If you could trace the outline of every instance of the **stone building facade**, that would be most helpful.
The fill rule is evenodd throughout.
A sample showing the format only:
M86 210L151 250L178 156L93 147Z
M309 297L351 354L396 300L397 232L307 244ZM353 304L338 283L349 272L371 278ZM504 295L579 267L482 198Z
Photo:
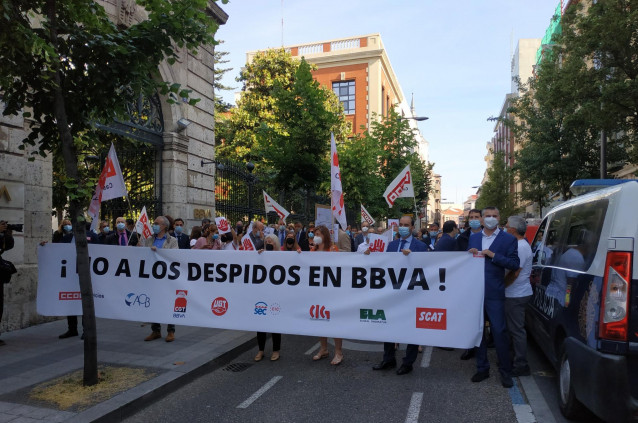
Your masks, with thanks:
M194 106L183 104L168 104L164 97L160 99L163 122L161 153L161 183L162 213L184 218L189 228L201 221L202 216L214 216L214 169L210 166L202 166L202 161L214 160L214 100L213 96L214 46L201 46L196 56L183 49L178 60L173 66L163 61L158 70L158 77L171 83L179 83L185 88L192 90L191 97L202 99ZM0 220L24 224L24 233L14 233L15 248L3 254L3 258L13 261L18 269L10 284L4 285L4 314L0 323L0 332L29 326L48 319L36 313L36 298L38 278L37 259L38 242L51 239L52 185L52 163L50 158L37 158L32 162L28 161L29 151L21 151L18 147L29 132L29 122L22 116L2 117L0 113ZM120 25L130 25L145 19L145 10L130 0L99 1L113 21ZM211 0L206 12L220 24L224 24L229 16ZM177 124L180 118L187 126Z

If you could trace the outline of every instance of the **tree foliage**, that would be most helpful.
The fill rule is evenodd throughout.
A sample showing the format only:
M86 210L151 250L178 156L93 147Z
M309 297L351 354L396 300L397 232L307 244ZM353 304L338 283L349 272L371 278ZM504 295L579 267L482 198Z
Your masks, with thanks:
M508 217L517 214L519 211L516 205L516 200L515 196L511 191L511 187L514 182L514 171L506 164L506 155L502 152L498 152L494 154L493 165L488 169L487 176L487 181L482 185L479 197L476 202L476 208L481 209L490 206L498 207L501 218L501 223L505 222Z
M607 132L607 160L610 170L617 169L624 164L623 150L628 150L635 161L636 120L638 115L637 85L638 63L635 39L638 0L609 0L595 3L586 11L582 10L582 4L570 7L562 20L562 33L556 35L536 71L536 77L530 80L509 111L516 116L510 123L522 145L516 156L516 168L522 187L522 199L544 203L550 195L557 194L565 199L570 197L569 187L576 178L597 178L600 174L600 142L602 129Z
M158 65L164 60L171 64L203 44L212 44L217 25L205 12L208 5L207 0L184 0L177 2L158 0L137 0L137 5L145 8L147 19L126 28L119 27L109 19L103 7L94 1L77 2L49 0L14 0L0 2L0 45L2 49L0 64L0 91L3 97L5 115L23 114L31 130L22 147L30 146L32 151L43 156L58 150L63 160L77 255L77 265L82 298L85 354L84 385L97 384L97 344L93 298L83 214L84 196L91 193L93 186L86 186L78 171L78 158L86 143L95 144L95 140L88 136L97 122L106 124L127 114L126 105L142 94L150 95L157 91L170 96L171 101L187 99L189 104L195 104L195 99L188 100L189 91L158 78Z

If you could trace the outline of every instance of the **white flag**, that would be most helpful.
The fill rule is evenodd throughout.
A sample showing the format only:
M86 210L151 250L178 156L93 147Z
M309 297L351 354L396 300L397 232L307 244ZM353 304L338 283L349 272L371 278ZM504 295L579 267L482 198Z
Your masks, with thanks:
M271 197L263 190L264 201L266 213L272 211L276 212L279 217L285 221L285 220L290 213L281 206Z
M244 251L255 251L256 249L254 244L251 238L250 237L250 232L247 232L242 238L241 242L241 246L242 246Z
M392 207L396 199L400 197L414 197L414 192L411 173L409 164L391 183L384 192L384 197L389 206Z
M216 217L215 219L215 223L217 227L220 234L224 234L229 232L231 231L230 224L226 218L227 217Z
M145 206L144 206L140 214L135 226L136 232L145 239L151 237L153 233L151 225Z
M106 159L105 165L102 171L97 184L94 195L88 209L88 213L92 220L91 228L96 229L98 225L100 206L102 201L106 201L115 198L120 198L127 195L127 191L117 157L113 143L112 143Z
M343 230L346 230L347 226L344 203L343 193L340 175L339 163L337 154L336 145L333 132L331 134L331 207L333 216L341 226Z
M363 223L364 221L368 223L370 225L374 225L375 221L368 212L363 205L362 203L361 206L361 222Z

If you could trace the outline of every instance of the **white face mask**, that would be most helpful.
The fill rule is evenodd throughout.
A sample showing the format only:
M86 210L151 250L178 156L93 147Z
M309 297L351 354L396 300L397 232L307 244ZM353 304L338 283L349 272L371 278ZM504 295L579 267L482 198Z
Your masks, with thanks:
M484 220L484 226L491 230L496 228L498 224L499 220L495 217L485 217Z
M361 229L364 234L368 232L369 228L367 227L362 227Z
M313 239L314 244L316 245L320 245L322 242L322 238L319 236L315 235Z

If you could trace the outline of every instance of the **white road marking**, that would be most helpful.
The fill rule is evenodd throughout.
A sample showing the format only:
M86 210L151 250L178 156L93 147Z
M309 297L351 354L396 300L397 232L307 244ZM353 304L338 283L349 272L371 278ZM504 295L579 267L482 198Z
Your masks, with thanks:
M423 392L414 392L411 399L405 423L417 423L419 418L420 410L421 405L423 397Z
M527 404L514 404L513 407L516 417L518 423L538 423L532 411L531 407Z
M557 423L542 393L538 387L532 375L528 377L519 377L519 381L523 391L525 392L525 396L530 406L535 417L536 421L546 423Z
M425 368L429 367L433 348L432 346L425 346L423 350L423 354L421 362L421 367Z
M319 348L320 348L320 343L318 342L315 344L308 350L303 354L308 355L309 355L313 353L313 352Z
M243 402L236 407L244 409L248 407L262 395L279 381L284 376L275 376L268 382L257 391L253 395Z

